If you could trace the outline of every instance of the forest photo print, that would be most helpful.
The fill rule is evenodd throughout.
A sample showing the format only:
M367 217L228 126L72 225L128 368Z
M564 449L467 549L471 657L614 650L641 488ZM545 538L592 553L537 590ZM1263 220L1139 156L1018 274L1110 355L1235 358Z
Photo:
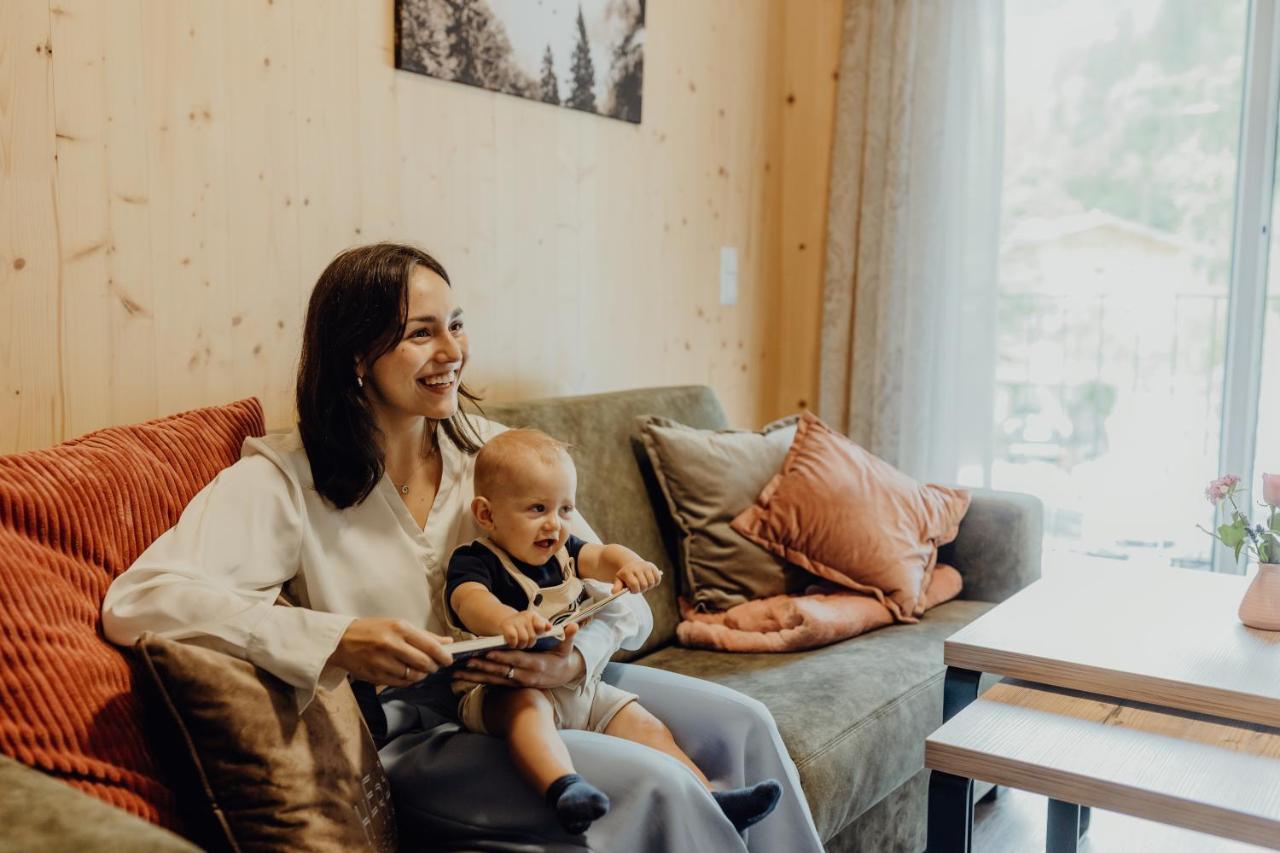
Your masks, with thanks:
M641 121L645 0L396 0L396 68L636 123Z

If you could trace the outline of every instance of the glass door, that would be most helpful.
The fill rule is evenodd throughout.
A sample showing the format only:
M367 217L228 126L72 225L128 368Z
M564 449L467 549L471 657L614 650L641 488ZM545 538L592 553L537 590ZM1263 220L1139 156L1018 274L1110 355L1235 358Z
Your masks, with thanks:
M991 486L1036 494L1046 503L1045 571L1086 560L1163 566L1210 567L1213 542L1196 527L1211 522L1208 505L1200 498L1204 485L1219 473L1237 178L1249 5L1247 0L1131 0L1021 0L1006 5L1006 129ZM1280 383L1280 357L1271 358L1271 384Z

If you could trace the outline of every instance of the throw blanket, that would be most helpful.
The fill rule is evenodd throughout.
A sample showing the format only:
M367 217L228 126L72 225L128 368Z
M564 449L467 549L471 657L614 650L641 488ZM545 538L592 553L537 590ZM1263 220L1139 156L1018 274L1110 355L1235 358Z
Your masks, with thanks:
M683 620L678 627L677 635L681 645L742 653L782 652L797 651L831 644L892 623L893 617L887 607L875 598L829 585L830 591L795 596L780 595L748 602L718 613L697 612L682 597L680 604ZM940 564L936 568L922 598L927 609L956 597L962 589L962 578L954 567Z

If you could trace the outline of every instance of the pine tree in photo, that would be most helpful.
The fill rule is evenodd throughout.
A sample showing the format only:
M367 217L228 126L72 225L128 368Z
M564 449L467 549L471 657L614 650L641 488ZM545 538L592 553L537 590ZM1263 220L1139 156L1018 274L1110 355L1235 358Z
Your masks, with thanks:
M453 80L471 85L481 85L477 60L479 32L477 28L477 7L479 0L444 0L449 13L449 21L446 27L446 34L449 57L453 64Z
M435 76L453 76L448 60L448 47L445 30L448 19L446 9L432 0L401 0L398 19L397 42L398 67Z
M534 98L539 88L518 66L504 26L484 0L443 0L448 10L448 23L445 28L453 80L493 90Z
M564 104L569 107L590 112L597 112L594 89L595 83L595 71L590 51L590 47L581 5L579 5L577 20L578 39L574 49L571 69L572 83L572 92Z
M632 0L626 33L613 50L609 92L606 104L606 113L613 117L637 123L641 121L645 0Z
M545 50L542 63L542 73L539 90L540 99L544 102L555 105L560 105L560 99L557 78L554 67L554 58L549 43Z

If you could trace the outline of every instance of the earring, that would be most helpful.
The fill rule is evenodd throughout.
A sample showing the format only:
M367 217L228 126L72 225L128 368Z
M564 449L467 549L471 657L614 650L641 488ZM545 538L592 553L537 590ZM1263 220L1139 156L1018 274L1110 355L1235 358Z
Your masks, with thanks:
M364 388L364 383L363 378L357 374L357 384L359 388Z

